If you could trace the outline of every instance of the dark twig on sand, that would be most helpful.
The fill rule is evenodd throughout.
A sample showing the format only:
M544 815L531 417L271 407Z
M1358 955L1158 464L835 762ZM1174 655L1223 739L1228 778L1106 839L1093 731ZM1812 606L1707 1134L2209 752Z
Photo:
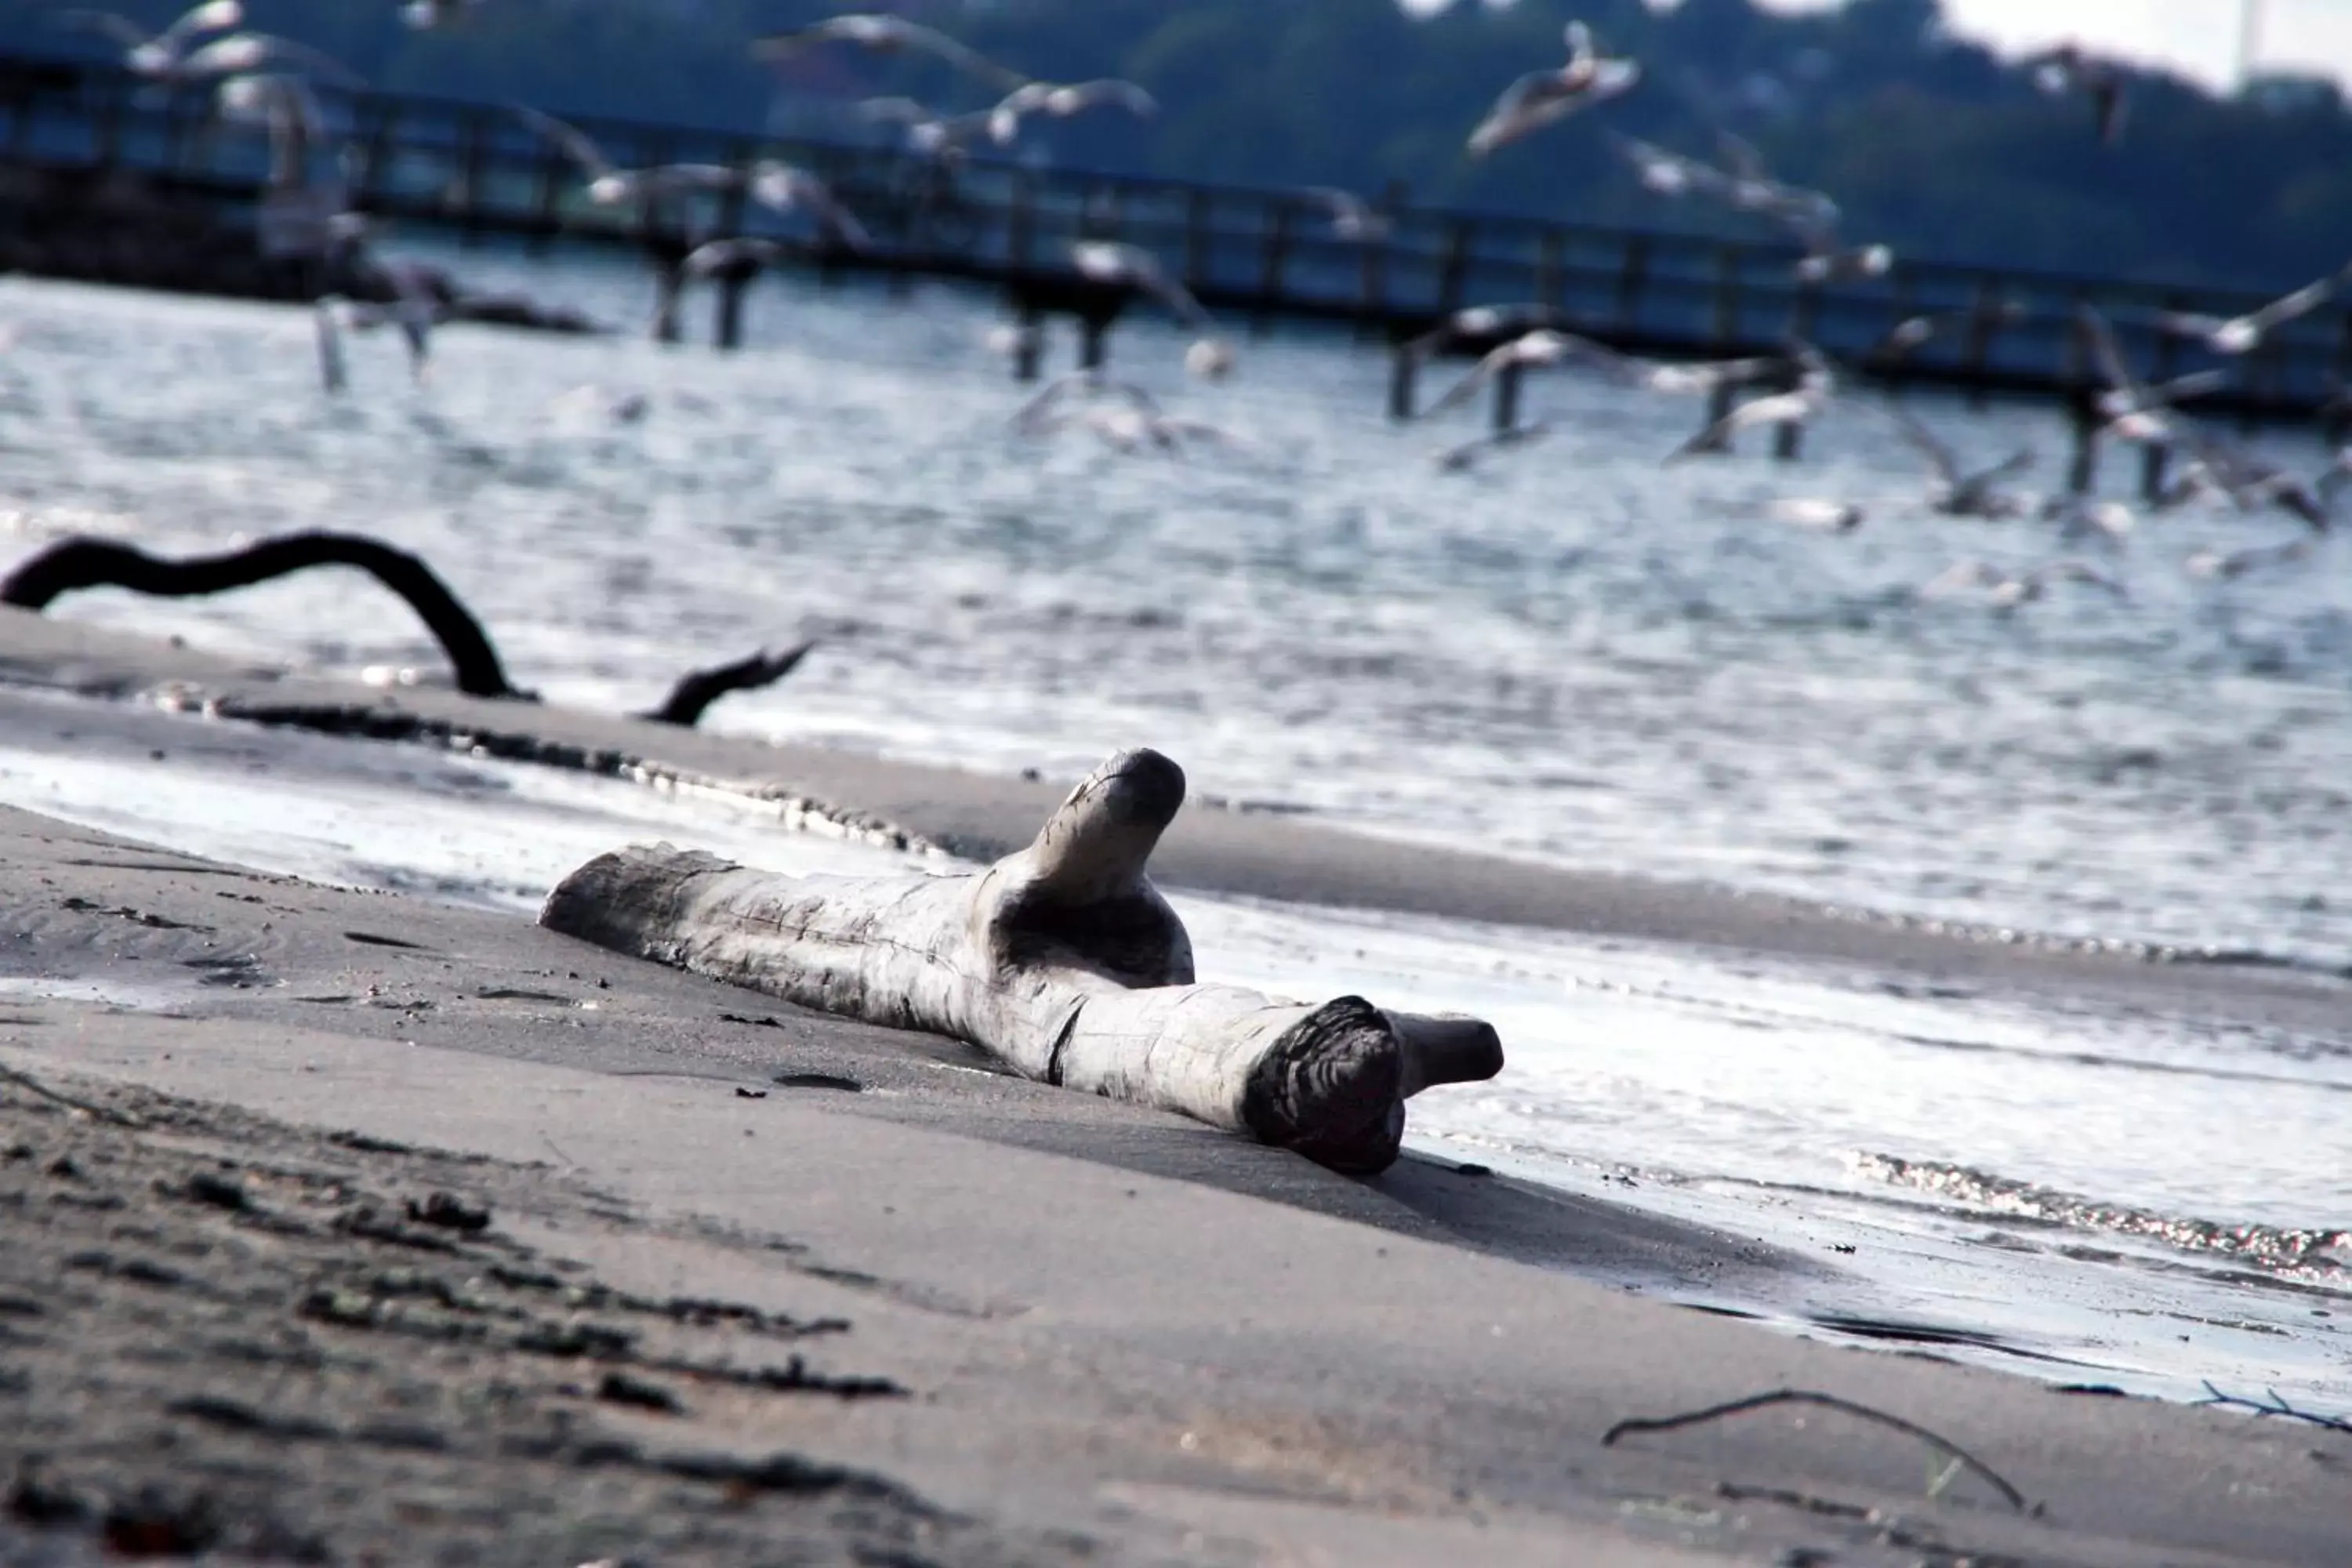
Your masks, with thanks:
M677 682L661 706L637 716L651 721L692 728L710 704L729 693L760 689L776 682L791 672L814 648L814 642L804 642L781 651L761 650L746 658L720 666L690 672Z
M2024 1495L1997 1472L1947 1438L1900 1417L1830 1394L1808 1391L1780 1389L1685 1413L1658 1418L1633 1418L1618 1422L1601 1436L1603 1447L1628 1435L1677 1430L1739 1414L1780 1405L1806 1404L1834 1410L1895 1429L1924 1443L1984 1480L2019 1513L2032 1511Z
M2193 1403L2199 1405L2248 1410L2257 1417L2273 1415L2302 1422L2336 1432L2352 1433L2352 1419L2302 1410L2293 1406L2273 1388L2265 1388L2266 1401L2221 1393L2210 1380L2202 1384L2208 1397Z
M43 1099L75 1111L111 1124L135 1129L145 1125L138 1119L107 1107L81 1100L49 1088L29 1075L15 1068L0 1065L0 1081L14 1084Z
M38 611L65 593L108 585L161 597L192 597L255 584L310 567L337 564L366 571L411 606L449 657L458 690L476 697L532 700L509 682L497 654L482 626L423 560L365 536L306 531L270 538L223 554L165 562L121 542L85 537L64 540L0 578L0 603Z

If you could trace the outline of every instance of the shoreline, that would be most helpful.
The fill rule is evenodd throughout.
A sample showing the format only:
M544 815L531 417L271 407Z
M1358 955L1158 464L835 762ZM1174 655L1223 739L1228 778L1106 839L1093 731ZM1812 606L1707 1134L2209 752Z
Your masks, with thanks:
M734 1495L730 1530L853 1548L901 1530L945 1561L1046 1561L1077 1536L1096 1561L1246 1561L1317 1549L1368 1563L1432 1560L1693 1563L1833 1551L1838 1562L2332 1563L2340 1557L2352 1437L2137 1399L2074 1396L2000 1373L1802 1342L1504 1258L1479 1230L1527 1237L1528 1191L1418 1159L1361 1184L1188 1122L1004 1077L952 1042L835 1020L568 942L520 920L236 869L9 809L0 815L11 971L0 1026L1 1083L9 1140L36 1152L0 1166L0 1226L30 1225L89 1264L59 1276L6 1246L11 1361L37 1413L63 1390L76 1418L44 1428L47 1485L119 1501L142 1485L214 1486L214 1507L239 1519L236 1473L274 1475L283 1529L358 1539L425 1491L446 1506L404 1529L435 1549L464 1538L467 1497L530 1497L563 1542L650 1544L658 1520L598 1511L601 1487L667 1489L646 1506L697 1511ZM2018 1516L1968 1477L1927 1498L1912 1448L1845 1417L1769 1414L1601 1448L1609 1426L1782 1386L1816 1387L1936 1427L2047 1506ZM735 1302L776 1321L849 1320L803 1352L814 1373L891 1380L910 1398L744 1394L713 1370L778 1359L740 1331L645 1324L622 1298ZM1794 1266L1737 1237L1547 1195L1553 1246L1649 1276ZM202 1334L109 1390L76 1382L94 1348L179 1292L226 1289L221 1269L249 1290L240 1342L272 1344L286 1359L261 1383ZM576 1305L557 1324L626 1331L635 1361L515 1350L546 1304L471 1286L497 1252L509 1270L563 1279ZM408 1393L407 1436L369 1511L335 1504L317 1468L362 1445L386 1377ZM447 1188L492 1210L487 1230L445 1237L392 1206ZM485 1373L519 1391L495 1434L467 1426L447 1400ZM607 1373L668 1391L683 1415L600 1394ZM189 1199L198 1167L247 1193L251 1212ZM298 1310L339 1279L346 1321ZM835 1477L797 1493L743 1477ZM383 1239L405 1230L457 1251ZM661 1561L706 1560L685 1541ZM21 1468L29 1436L0 1443Z
M2157 1004L2200 1016L2280 1028L2326 1029L2341 1018L2347 975L2254 955L2099 943L1833 907L1772 894L1559 868L1359 833L1294 817L1200 805L1197 797L1154 856L1155 880L1193 891L1675 943L2021 986L2043 994L2141 1006ZM1051 782L995 776L819 748L721 735L541 704L485 700L430 688L376 689L355 680L313 676L0 606L0 683L113 700L145 700L246 722L464 749L651 784L709 789L780 805L797 827L901 847L930 847L982 863L1025 843L1064 793Z

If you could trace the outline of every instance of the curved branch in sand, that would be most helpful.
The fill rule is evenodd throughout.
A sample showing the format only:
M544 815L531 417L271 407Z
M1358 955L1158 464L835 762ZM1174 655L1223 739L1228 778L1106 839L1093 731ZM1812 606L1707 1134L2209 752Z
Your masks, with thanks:
M450 660L457 689L470 696L534 700L533 695L511 686L486 631L429 566L414 555L365 536L322 531L303 531L269 538L219 554L168 562L119 541L88 537L67 538L0 577L0 603L39 612L65 593L110 586L163 598L198 596L256 584L317 566L345 566L365 571L414 609Z
M780 651L762 649L730 664L692 671L679 679L660 707L635 716L649 721L692 728L712 703L729 693L761 689L781 679L797 667L816 645L809 640Z
M1137 750L1112 757L1064 801L1030 847L967 876L856 879L776 877L664 844L608 853L571 874L551 894L540 921L551 930L824 1010L893 1026L931 1030L975 1043L1032 1079L1168 1110L1286 1147L1345 1173L1377 1173L1397 1158L1407 1097L1433 1085L1491 1078L1503 1065L1499 1038L1484 1021L1389 1012L1354 995L1304 1005L1232 986L1197 984L1186 929L1144 873L1147 860L1184 799L1183 773L1159 752Z

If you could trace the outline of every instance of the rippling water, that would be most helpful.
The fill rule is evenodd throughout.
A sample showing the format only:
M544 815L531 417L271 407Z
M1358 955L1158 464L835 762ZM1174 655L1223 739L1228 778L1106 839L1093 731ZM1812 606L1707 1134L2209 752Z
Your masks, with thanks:
M363 529L420 551L476 605L522 683L592 707L643 707L680 670L800 633L824 645L783 687L722 703L711 726L1065 777L1135 742L1177 755L1202 793L1306 809L1375 831L1990 925L2264 952L2333 971L2352 963L2352 545L2331 539L2300 567L2214 584L2183 573L2189 552L2293 538L2288 521L2204 511L2147 521L2118 548L2059 544L2052 524L1957 521L1924 510L1918 465L1866 409L1840 410L1793 467L1750 457L1660 469L1698 410L1556 376L1528 387L1559 434L1467 477L1440 475L1428 457L1476 421L1397 431L1381 417L1383 359L1340 339L1250 343L1233 385L1185 386L1175 334L1139 320L1114 334L1114 363L1261 448L1181 464L1007 431L1021 394L984 349L985 302L766 283L751 300L755 349L741 355L452 330L417 388L390 341L354 343L356 396L322 396L302 313L0 280L0 552L90 529L177 551L297 525ZM1512 931L1195 900L1185 910L1218 977L1291 988L1354 984L1401 1004L1473 1007L1496 1018L1513 1051L1506 1078L1415 1102L1422 1137L1562 1182L1639 1183L1643 1200L1727 1223L1835 1237L1895 1258L1875 1275L1915 1318L2004 1326L2104 1375L2179 1381L2217 1368L2352 1392L2300 1292L2352 1283L2352 1169L2342 1131L2352 1044L2058 1012L2002 998ZM425 835L325 826L301 848L284 804L250 844L197 784L133 811L104 765L48 744L38 762L0 756L0 796L309 871L511 904L637 813L494 769ZM435 661L404 611L333 574L205 601L76 596L59 613L332 668ZM2065 587L2010 615L1914 592L1961 554L2026 566L2064 550L2095 553L2131 598ZM634 321L650 300L634 271L472 255L458 268ZM1971 458L2038 441L2047 483L2064 462L2059 425L2032 409L1972 412L1920 397L1915 405ZM1793 531L1765 510L1790 494L1860 500L1872 518L1851 537ZM1986 1258L2037 1257L2029 1284Z
M2110 561L2132 602L2067 585L2011 615L1912 592L1961 554L2026 565L2060 552L2051 525L1952 521L1922 510L1920 465L1867 409L1841 409L1795 467L1750 457L1661 470L1657 458L1695 427L1696 406L1558 376L1530 384L1531 411L1560 421L1558 436L1468 477L1440 475L1427 458L1476 419L1398 432L1382 419L1383 358L1341 341L1259 342L1227 388L1184 387L1177 336L1140 320L1114 334L1114 363L1266 449L1183 463L1117 456L1080 431L1034 442L1006 431L1020 395L984 349L985 303L937 290L907 300L771 281L751 302L758 349L739 356L454 330L415 390L390 340L357 342L356 397L321 396L301 313L20 283L0 285L16 346L0 359L0 498L21 531L102 525L174 550L303 524L363 528L423 551L485 616L523 682L584 704L643 703L682 668L801 631L826 645L785 687L721 706L715 727L813 738L990 769L1081 770L1119 742L1145 739L1181 759L1204 792L1304 806L1381 831L1996 925L2263 951L2337 968L2352 959L2352 543L2332 540L2302 566L2207 584L2181 570L2191 549L2294 537L2289 520L2204 513L2147 520ZM431 658L402 609L332 578L174 605L92 595L63 611L339 668ZM457 265L635 322L648 291L633 270L472 257ZM1921 410L1971 458L2037 442L2050 484L2065 458L2057 422L2034 410L1975 413L1919 399ZM1874 515L1853 537L1811 535L1759 513L1790 493L1860 499ZM612 398L646 395L642 423L614 423Z

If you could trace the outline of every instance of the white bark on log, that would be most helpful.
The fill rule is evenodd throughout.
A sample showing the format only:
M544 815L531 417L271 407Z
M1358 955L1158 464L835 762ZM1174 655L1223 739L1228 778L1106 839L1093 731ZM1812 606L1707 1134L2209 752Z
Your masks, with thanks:
M1503 1060L1495 1030L1477 1019L1390 1013L1351 995L1317 1005L1280 1001L1239 987L1197 984L1185 928L1144 874L1149 856L1183 801L1184 775L1167 757L1139 750L1112 757L1069 796L1030 846L978 874L883 879L782 878L670 846L635 847L590 861L553 889L540 919L550 929L839 1015L955 1036L980 1046L1034 1079L1167 1109L1292 1149L1344 1172L1376 1173L1397 1156L1405 1098L1433 1085L1493 1077Z

